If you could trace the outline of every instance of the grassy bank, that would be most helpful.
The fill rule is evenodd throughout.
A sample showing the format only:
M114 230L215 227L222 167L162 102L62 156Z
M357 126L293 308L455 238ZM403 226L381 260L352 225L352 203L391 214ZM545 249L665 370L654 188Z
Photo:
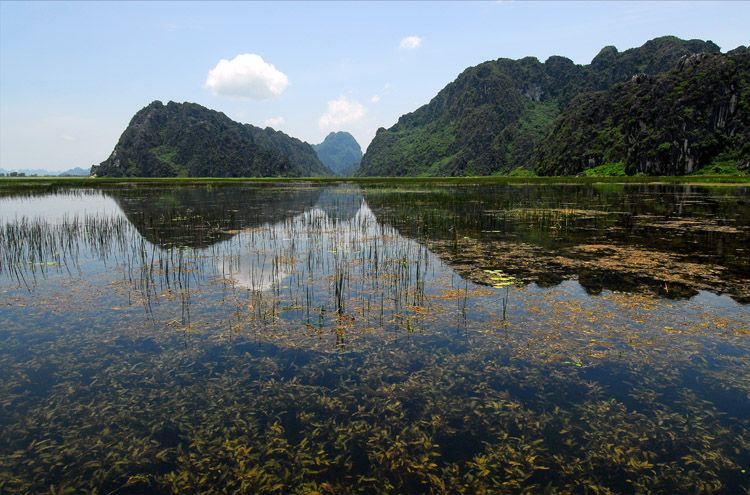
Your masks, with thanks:
M568 184L572 185L591 184L663 184L717 186L741 186L750 184L750 176L712 175L702 176L656 177L639 176L611 177L460 177L425 178L408 177L392 178L388 177L354 178L339 177L335 178L202 178L65 178L49 177L27 178L0 178L0 197L19 194L43 194L53 192L62 188L92 188L105 190L112 187L120 188L124 186L156 188L183 186L196 186L217 187L242 184L331 184L350 184L366 186L388 185L393 186L413 184L470 186L499 184L542 185Z
M21 185L38 185L46 183L61 185L83 185L135 183L166 183L183 184L265 182L292 182L339 183L380 183L384 182L473 184L478 183L538 183L543 184L572 183L578 184L595 183L672 183L679 184L690 183L709 184L713 183L742 184L750 183L750 176L722 175L656 176L561 176L551 177L529 176L487 176L465 177L313 177L221 178L208 177L198 178L105 178L73 177L0 177L0 186Z

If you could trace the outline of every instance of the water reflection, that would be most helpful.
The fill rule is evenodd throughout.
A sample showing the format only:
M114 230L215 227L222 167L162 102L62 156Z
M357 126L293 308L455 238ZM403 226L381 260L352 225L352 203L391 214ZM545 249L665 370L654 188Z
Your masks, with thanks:
M254 229L248 229L250 236L246 250L235 257L227 255L220 258L218 268L240 286L256 291L265 291L277 286L293 283L287 279L293 274L301 272L303 263L310 267L323 267L322 256L352 253L358 254L368 246L362 244L362 239L373 239L380 233L376 219L364 201L360 191L348 188L338 190L329 188L324 191L315 205L308 210L282 222L265 224ZM320 239L320 235L328 235L330 239Z
M63 216L100 218L112 212L112 198L144 240L164 250L183 247L202 249L233 238L237 233L262 227L273 230L297 228L275 224L307 213L313 217L323 210L329 219L343 220L355 217L363 201L372 210L376 221L396 228L396 233L424 244L463 276L479 284L489 283L481 270L498 265L518 279L547 287L575 278L593 295L608 290L649 293L673 299L690 298L702 291L725 293L743 303L750 302L750 270L745 260L750 238L748 191L746 187L718 188L649 185L549 186L478 186L470 188L439 186L413 188L369 187L363 191L351 186L348 192L300 184L289 186L208 186L169 188L153 186L112 188L106 191L75 190L67 197L60 191L44 200L6 197L2 204L3 217L9 219L27 208L26 216L50 210L56 221L46 213L45 223L61 223ZM32 263L50 262L37 255Z
M112 216L120 213L120 209L115 201L100 191L91 189L61 191L57 194L46 192L41 195L32 196L28 195L11 195L0 197L0 223L6 223L23 217L30 218L43 218L50 223L60 224L67 218L90 216Z
M11 493L77 492L282 493L524 493L742 493L750 464L750 381L747 307L741 304L746 277L747 200L744 189L555 187L351 186L323 188L301 183L288 186L113 187L91 193L92 199L110 198L123 212L81 210L52 220L43 214L3 220L0 265L0 491Z
M128 219L149 242L165 249L182 246L193 248L203 248L232 237L234 231L253 228L277 222L312 208L321 193L321 188L303 185L291 187L275 187L271 186L246 188L235 186L212 186L150 190L117 190L106 193L116 201Z
M358 335L397 329L413 330L425 316L417 314L422 308L428 290L425 279L428 269L431 277L458 278L448 270L421 244L401 237L393 228L380 225L357 188L345 186L325 189L314 206L306 211L281 221L232 232L237 236L230 241L217 245L217 271L231 287L227 296L233 306L242 309L236 312L235 327L249 325L255 330L260 326L265 331L277 324L286 325L296 322L299 328L319 332L330 329L336 334L336 346L340 348Z
M643 292L673 299L690 298L702 290L726 293L742 303L750 303L750 275L746 261L746 246L750 245L750 191L745 187L727 189L685 186L638 185L528 186L502 185L470 188L437 187L417 195L408 190L370 188L366 192L366 199L380 220L396 227L401 234L426 242L432 251L456 268L460 274L481 283L481 266L500 265L517 278L551 287L567 279L576 279L593 295L605 290Z

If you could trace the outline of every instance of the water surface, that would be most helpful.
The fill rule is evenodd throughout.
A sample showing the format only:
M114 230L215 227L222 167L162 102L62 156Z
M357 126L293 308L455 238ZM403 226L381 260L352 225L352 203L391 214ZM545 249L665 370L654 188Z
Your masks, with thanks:
M750 207L747 188L650 185L356 185L322 186L299 182L174 186L120 184L97 187L2 190L0 209L0 492L178 493L743 493L750 484L750 376L748 372Z

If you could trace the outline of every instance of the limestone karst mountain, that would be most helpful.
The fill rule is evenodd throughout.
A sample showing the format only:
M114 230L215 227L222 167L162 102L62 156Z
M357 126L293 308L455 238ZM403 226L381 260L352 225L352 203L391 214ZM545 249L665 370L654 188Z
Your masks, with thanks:
M208 109L198 104L155 101L136 113L108 159L91 170L96 176L133 177L258 177L332 176L333 172L321 162L309 144L270 128L263 129L247 124L235 122L222 113Z
M611 46L603 48L589 65L577 65L565 57L553 56L543 63L532 57L519 60L499 59L468 68L424 106L401 117L390 129L379 129L362 160L357 176L456 176L522 174L575 174L610 163L628 173L683 174L725 160L737 167L747 167L745 144L749 103L745 47L740 47L723 56L714 42L662 37L621 53ZM635 107L668 126L668 130L655 131L654 122L623 115ZM660 86L657 92L631 89L638 81ZM683 152L677 151L686 138L701 148ZM699 69L692 78L694 62L710 72ZM625 90L633 94L631 101L620 96ZM660 153L670 156L669 160L653 158ZM696 63L695 54L707 55Z

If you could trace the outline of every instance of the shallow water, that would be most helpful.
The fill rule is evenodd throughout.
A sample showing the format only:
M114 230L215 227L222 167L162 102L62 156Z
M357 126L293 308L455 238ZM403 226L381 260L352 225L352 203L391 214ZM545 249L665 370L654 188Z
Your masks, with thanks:
M84 493L542 493L744 493L750 485L750 376L748 372L750 279L750 208L748 188L647 185L507 185L459 186L423 185L319 186L302 182L291 184L214 184L180 187L113 185L98 188L4 191L0 206L0 492L19 493L71 490Z

